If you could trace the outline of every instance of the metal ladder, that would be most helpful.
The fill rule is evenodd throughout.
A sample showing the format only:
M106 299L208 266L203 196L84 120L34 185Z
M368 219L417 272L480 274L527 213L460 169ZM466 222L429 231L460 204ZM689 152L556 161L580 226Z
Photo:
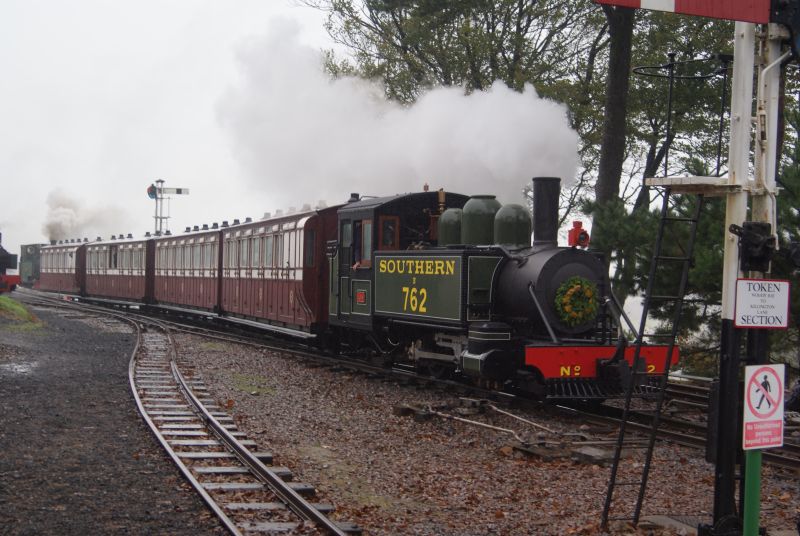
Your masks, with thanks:
M688 275L692 262L698 223L703 206L704 195L696 195L696 203L690 215L682 214L671 205L673 194L669 186L659 192L663 199L660 220L646 288L640 325L636 339L631 381L627 387L624 405L605 502L602 514L601 526L607 530L609 521L632 521L634 525L638 524L645 495L657 432L659 428L667 381L688 281ZM649 440L642 448L646 448L645 457L640 480L617 481L617 477L636 384L644 368L640 358L642 346L648 341L655 341L667 347L663 374L658 377L655 407L649 431ZM610 516L616 487L639 487L636 502L631 516ZM645 331L657 321L651 318L651 304L656 301L665 304L672 303L671 327L668 332L658 333ZM670 265L680 268L678 287L672 295L653 295L657 277ZM689 227L685 247L673 242L668 247L676 246L679 251L677 255L663 255L665 234L669 234L681 225Z

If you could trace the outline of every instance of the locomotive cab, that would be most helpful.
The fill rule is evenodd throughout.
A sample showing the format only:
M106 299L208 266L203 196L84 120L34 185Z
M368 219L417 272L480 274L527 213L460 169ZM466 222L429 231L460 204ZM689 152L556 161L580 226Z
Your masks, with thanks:
M377 255L390 251L409 251L435 246L437 242L436 221L440 213L448 207L462 207L469 197L463 195L441 192L421 192L377 198L360 197L353 193L349 201L338 210L338 241L329 245L328 252L330 260L330 281L329 312L331 325L369 331L381 326L375 326L375 275Z

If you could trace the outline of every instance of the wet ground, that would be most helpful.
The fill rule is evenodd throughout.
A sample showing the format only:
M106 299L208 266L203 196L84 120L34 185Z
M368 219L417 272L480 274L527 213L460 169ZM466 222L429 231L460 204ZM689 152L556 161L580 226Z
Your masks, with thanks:
M137 412L128 383L128 362L136 337L117 323L46 308L32 308L42 325L23 324L0 317L0 535L144 534L205 535L225 533L164 453Z

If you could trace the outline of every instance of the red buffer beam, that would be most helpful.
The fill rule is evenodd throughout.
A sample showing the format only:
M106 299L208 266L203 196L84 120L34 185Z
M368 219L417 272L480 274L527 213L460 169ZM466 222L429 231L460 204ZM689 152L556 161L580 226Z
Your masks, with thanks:
M770 23L770 8L771 0L595 0L596 3L615 6L671 12L688 15L756 23Z

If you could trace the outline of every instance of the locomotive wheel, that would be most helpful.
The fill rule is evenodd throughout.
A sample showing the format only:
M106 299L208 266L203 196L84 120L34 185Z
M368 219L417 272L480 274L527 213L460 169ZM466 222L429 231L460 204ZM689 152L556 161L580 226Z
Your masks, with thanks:
M452 378L453 373L453 367L443 363L438 363L434 361L426 361L421 366L422 370L430 376L439 380Z
M369 359L371 365L378 367L385 368L391 368L393 363L392 355L386 354L373 354Z

